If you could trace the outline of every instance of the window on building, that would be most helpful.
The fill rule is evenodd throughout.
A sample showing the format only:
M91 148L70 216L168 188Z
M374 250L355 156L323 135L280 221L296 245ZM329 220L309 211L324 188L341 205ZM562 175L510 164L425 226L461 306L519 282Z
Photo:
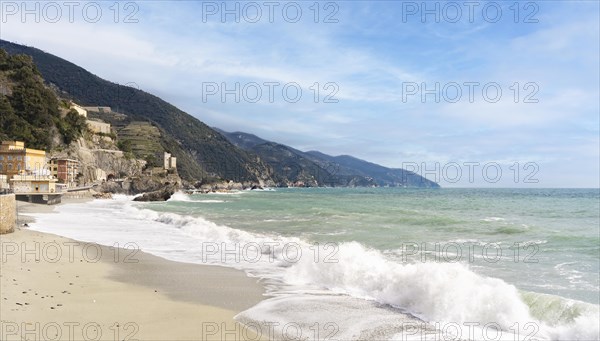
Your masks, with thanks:
M8 165L8 169L9 171L12 170L12 164L9 163Z
M8 161L11 161L12 159L12 155L8 155L7 158Z
M22 156L18 155L20 156L17 156L17 161L21 161L22 160Z
M0 155L0 161L3 161L4 157L3 155Z

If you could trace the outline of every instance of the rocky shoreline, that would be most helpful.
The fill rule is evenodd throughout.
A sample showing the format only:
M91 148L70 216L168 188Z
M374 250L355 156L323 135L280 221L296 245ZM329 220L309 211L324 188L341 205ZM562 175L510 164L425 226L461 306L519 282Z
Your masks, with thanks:
M94 192L93 197L97 199L110 199L115 194L138 195L132 200L137 201L167 201L176 191L182 191L189 194L224 193L243 190L263 190L263 185L254 183L244 183L229 181L210 183L204 183L200 182L190 183L184 181L175 174L164 177L152 177L144 176L119 180L110 180L94 187Z

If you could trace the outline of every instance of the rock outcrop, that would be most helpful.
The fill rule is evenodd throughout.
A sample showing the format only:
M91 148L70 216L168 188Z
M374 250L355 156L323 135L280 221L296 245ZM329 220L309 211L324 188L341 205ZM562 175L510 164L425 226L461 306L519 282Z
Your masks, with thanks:
M177 189L177 186L173 184L169 184L161 189L151 192L147 192L133 199L135 201L167 201L174 194Z
M96 199L112 199L112 194L110 193L94 193L92 196Z

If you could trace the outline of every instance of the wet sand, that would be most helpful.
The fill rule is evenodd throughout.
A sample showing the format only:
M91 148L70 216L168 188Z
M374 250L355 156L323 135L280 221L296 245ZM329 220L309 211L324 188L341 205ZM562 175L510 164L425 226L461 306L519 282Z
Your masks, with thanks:
M33 231L21 226L13 233L0 236L1 269L0 274L0 340L79 340L88 339L111 340L135 339L142 340L234 340L255 339L254 332L233 320L236 314L263 300L264 288L254 279L237 270L228 268L173 262L139 251L100 246L76 241L50 234ZM33 212L51 212L54 207L18 202L20 225L33 221L25 214Z

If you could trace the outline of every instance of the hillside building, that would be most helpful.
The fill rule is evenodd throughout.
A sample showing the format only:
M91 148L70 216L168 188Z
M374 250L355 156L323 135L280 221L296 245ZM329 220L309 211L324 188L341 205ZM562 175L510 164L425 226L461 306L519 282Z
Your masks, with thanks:
M50 166L51 174L59 181L64 184L69 188L76 187L77 185L77 178L79 171L79 163L77 160L62 158L54 158L50 160Z
M164 155L164 164L163 168L166 170L172 170L176 169L176 157L174 157L169 153L165 152Z
M88 115L88 112L97 112L102 113L106 112L107 113L111 112L111 107L84 107L79 105L72 102L70 108L76 110L80 116L86 117L86 122L89 130L94 133L111 134L111 125L102 121L94 120L87 119Z

